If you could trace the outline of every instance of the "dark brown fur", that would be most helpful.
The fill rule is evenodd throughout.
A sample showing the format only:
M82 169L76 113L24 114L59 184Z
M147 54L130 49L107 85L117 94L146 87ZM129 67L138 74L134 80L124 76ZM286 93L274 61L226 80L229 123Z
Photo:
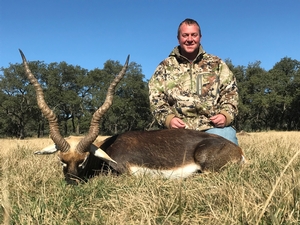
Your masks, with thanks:
M243 153L240 147L237 146L233 143L219 136L199 131L183 129L164 129L166 130L146 131L132 131L117 135L107 139L100 147L102 149L113 159L119 163L116 164L110 161L110 166L120 173L127 172L127 165L135 165L152 169L174 169L190 163L196 163L200 165L202 171L210 170L217 171L230 161L242 161L243 157Z

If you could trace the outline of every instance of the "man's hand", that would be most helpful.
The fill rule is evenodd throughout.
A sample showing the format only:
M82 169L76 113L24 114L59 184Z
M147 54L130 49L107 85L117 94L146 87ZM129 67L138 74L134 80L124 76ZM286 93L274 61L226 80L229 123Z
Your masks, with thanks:
M214 123L215 127L224 127L226 123L226 117L222 114L217 114L217 115L210 117L211 122Z
M171 119L170 124L170 128L181 128L181 129L185 128L186 125L185 124L182 120L176 117L175 117Z

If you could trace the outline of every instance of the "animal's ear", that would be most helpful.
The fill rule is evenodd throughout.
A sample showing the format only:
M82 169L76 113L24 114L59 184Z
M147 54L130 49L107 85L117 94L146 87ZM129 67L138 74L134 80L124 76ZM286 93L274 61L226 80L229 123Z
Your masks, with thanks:
M58 151L58 149L57 149L55 144L51 144L53 145L50 145L46 147L41 150L34 152L34 154L40 154L38 155L45 154L52 154Z
M117 164L118 163L114 160L108 155L106 155L108 154L101 149L99 147L97 150L93 149L92 148L90 152L96 156L97 157L105 160L110 161Z

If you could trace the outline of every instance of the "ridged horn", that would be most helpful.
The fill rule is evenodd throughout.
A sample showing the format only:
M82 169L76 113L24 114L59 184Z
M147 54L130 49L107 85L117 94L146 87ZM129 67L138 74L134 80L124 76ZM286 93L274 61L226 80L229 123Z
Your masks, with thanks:
M130 56L128 55L125 63L122 69L119 73L114 79L111 83L108 89L105 101L104 102L93 115L90 126L88 134L78 143L77 147L77 151L81 152L82 153L89 150L88 146L93 143L96 139L99 133L99 122L102 117L110 107L112 105L115 89L117 85L124 76L126 71L128 67L129 58Z
M56 144L58 149L63 152L64 152L68 151L70 146L69 145L67 141L62 137L59 131L59 126L57 120L57 118L53 111L51 110L47 104L44 99L44 95L43 90L37 79L36 79L29 68L27 61L23 52L19 49L23 61L23 65L25 69L25 73L27 77L30 82L34 87L36 92L37 102L38 106L43 114L45 116L49 123L50 130L50 134L51 138L55 144Z

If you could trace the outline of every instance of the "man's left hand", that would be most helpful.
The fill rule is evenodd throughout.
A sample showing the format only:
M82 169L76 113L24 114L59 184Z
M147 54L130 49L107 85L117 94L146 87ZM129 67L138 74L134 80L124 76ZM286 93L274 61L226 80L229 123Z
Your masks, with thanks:
M216 126L214 127L224 127L226 123L226 117L222 114L217 114L217 115L210 117L211 122Z

